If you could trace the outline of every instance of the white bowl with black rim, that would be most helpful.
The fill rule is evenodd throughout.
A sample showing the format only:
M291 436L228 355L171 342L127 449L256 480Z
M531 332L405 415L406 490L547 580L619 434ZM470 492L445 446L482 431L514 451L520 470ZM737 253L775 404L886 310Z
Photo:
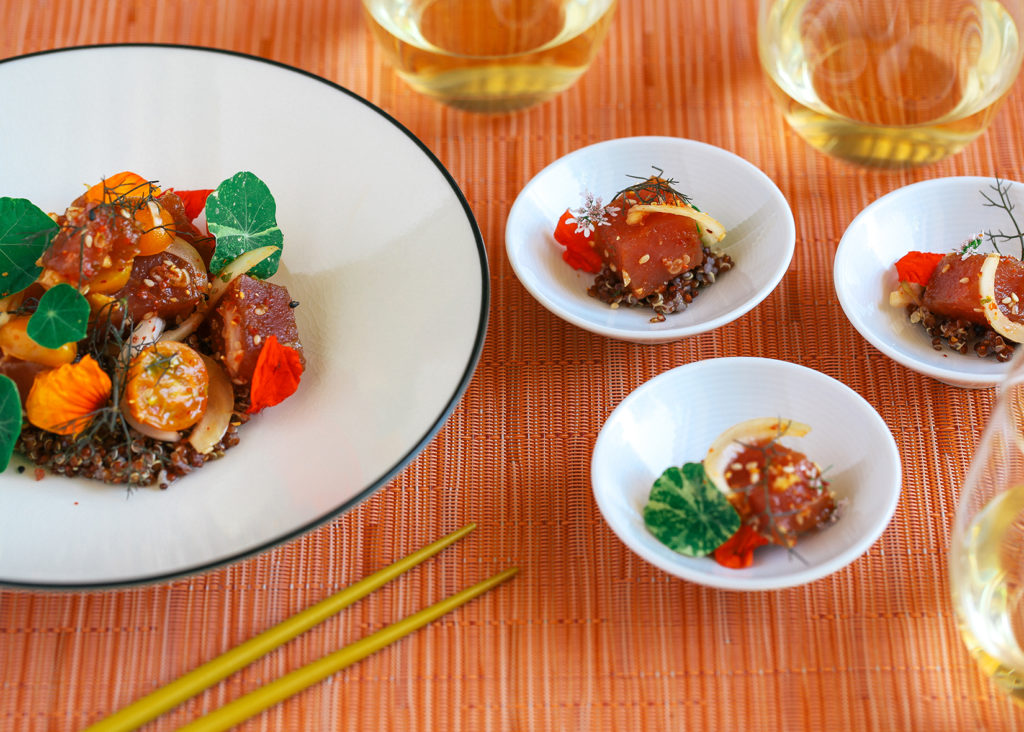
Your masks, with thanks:
M387 114L349 91L305 71L234 52L161 45L120 45L65 49L0 61L0 98L11 100L0 123L0 196L27 198L47 211L62 211L88 184L125 169L179 189L210 188L237 171L252 171L270 186L285 241L277 281L300 303L295 312L307 362L301 385L290 399L257 415L240 429L240 445L165 489L135 489L52 475L36 482L31 467L20 474L13 466L0 476L0 584L35 589L105 587L166 580L236 561L294 538L349 510L395 477L432 439L456 406L476 367L486 330L490 285L486 253L477 224L456 182L424 144ZM108 114L68 114L68 110L95 108L97 80L112 80L128 92L117 105L116 120ZM397 175L407 195L396 205L394 188ZM154 84L154 69L173 70Z

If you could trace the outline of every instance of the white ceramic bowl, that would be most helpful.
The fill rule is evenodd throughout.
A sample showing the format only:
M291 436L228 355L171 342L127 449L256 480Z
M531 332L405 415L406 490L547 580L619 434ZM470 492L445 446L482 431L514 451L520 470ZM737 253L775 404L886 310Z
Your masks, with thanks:
M954 386L973 388L991 387L1002 379L1009 366L992 358L980 359L972 352L962 355L947 349L935 351L924 328L910 323L903 308L889 306L888 295L897 285L894 263L910 250L950 252L981 231L1015 231L1005 211L987 205L980 191L996 197L990 187L996 183L992 177L951 177L923 181L895 190L867 206L849 225L838 246L834 264L834 278L837 295L848 318L861 335L880 351L907 368ZM1024 204L1024 184L1010 182L1010 197L1019 205ZM1011 243L1007 253L1019 253L1019 249ZM987 241L981 251L992 251Z
M852 389L820 372L788 362L757 358L722 358L694 362L663 373L637 388L612 412L598 436L591 463L592 487L599 508L616 535L641 558L673 575L705 585L732 590L768 590L794 586L817 580L848 565L866 551L884 531L895 510L901 487L901 463L893 436L877 412ZM842 506L838 522L801 536L796 548L799 558L776 545L757 549L752 567L738 570L721 567L711 557L693 558L676 553L659 542L646 528L642 515L652 484L666 468L702 460L713 440L732 425L755 417L779 417L804 422L813 428L806 437L782 440L820 464Z
M296 312L307 365L297 394L242 426L239 446L164 490L133 490L51 475L38 483L31 468L20 475L13 467L0 476L0 584L37 589L98 587L165 580L237 560L298 536L357 504L393 478L440 431L468 384L483 346L489 301L489 276L482 238L464 197L440 162L405 128L366 101L316 76L261 59L209 49L126 45L62 50L0 61L0 99L19 100L0 120L0 195L28 198L46 211L61 211L91 182L121 170L132 170L179 189L212 187L241 169L255 172L272 189L285 242L280 271L273 278L301 303ZM114 79L127 93L114 125L106 114L67 114L94 105L97 80ZM395 301L380 288L392 281L441 283ZM410 199L396 206L392 194L397 170ZM154 69L175 70L153 84Z
M544 168L523 189L512 206L506 225L506 247L512 267L525 287L548 310L576 326L610 338L643 343L663 343L711 330L745 315L771 293L788 268L794 250L796 226L788 203L774 183L759 169L732 153L701 142L671 137L635 137L609 140L576 150ZM562 248L553 237L553 230L565 209L579 207L583 192L590 191L607 203L614 194L632 183L628 176L654 175L653 164L678 181L676 189L692 197L696 206L718 219L728 231L719 246L736 261L736 266L703 292L683 311L668 315L663 323L651 323L652 310L612 307L586 294L595 276L572 268L561 259Z

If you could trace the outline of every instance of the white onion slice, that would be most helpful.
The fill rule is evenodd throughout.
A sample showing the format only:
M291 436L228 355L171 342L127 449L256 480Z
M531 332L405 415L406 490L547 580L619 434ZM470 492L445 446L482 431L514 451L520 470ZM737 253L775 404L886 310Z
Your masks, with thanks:
M140 321L133 330L129 343L136 351L141 349L147 345L157 342L165 327L165 323L164 319L158 316L153 316Z
M986 319L993 330L1000 335L1017 343L1024 343L1024 324L1011 320L1004 314L996 301L995 288L995 278L1001 255L997 253L989 253L982 264L979 277L979 294Z
M142 423L135 419L125 407L121 411L127 423L133 428L140 433L155 440L171 442L177 442L181 437L179 432L161 430Z
M208 312L214 308L232 282L280 249L274 246L267 246L251 250L244 253L228 264L217 274L213 276L212 283L208 298L204 303L176 328L165 333L161 340L180 341L192 334L205 318Z
M701 225L702 233L702 239L706 243L716 243L726 236L726 229L722 224L711 216L688 205L648 204L638 204L630 207L626 217L626 223L630 225L639 224L648 213L664 213L692 218Z
M124 344L121 350L121 359L123 363L129 361L132 355L136 354L147 346L156 343L165 329L165 320L157 316L153 316L139 322L134 328L128 342Z
M207 268L201 256L195 248L189 243L179 237L175 237L171 243L163 253L173 255L189 263L196 272L205 277L207 274Z
M777 439L784 436L801 437L810 432L810 426L794 421L775 418L755 418L740 423L728 429L719 436L709 449L703 463L707 477L722 493L729 495L732 491L724 475L725 471L735 458L744 448L744 444Z
M208 373L209 381L208 397L206 410L188 437L190 443L200 454L208 454L223 437L229 427L234 407L234 391L230 380L220 364L210 357L201 354Z

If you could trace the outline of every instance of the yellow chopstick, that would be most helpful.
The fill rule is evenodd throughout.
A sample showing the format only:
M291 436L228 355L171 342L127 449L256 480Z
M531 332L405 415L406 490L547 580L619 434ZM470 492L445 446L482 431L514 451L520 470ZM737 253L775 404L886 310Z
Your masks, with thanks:
M519 570L514 567L508 569L355 642L279 678L180 728L178 732L216 732L228 729L362 659L425 625L514 576Z
M85 732L111 732L135 729L178 705L323 621L459 540L476 528L476 524L469 524L370 575L215 658L86 729Z

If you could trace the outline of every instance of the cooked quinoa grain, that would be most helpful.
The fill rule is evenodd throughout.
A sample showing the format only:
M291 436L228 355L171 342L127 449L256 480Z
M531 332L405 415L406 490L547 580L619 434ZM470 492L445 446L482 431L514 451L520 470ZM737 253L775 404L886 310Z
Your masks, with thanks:
M641 299L634 296L614 268L606 266L596 277L594 283L588 290L588 294L616 308L621 305L653 309L655 313L650 322L661 322L665 320L665 315L684 310L698 294L700 290L713 284L719 275L730 270L735 264L728 254L716 252L707 247L703 247L704 259L703 263L697 267L682 273L667 283L664 289Z

